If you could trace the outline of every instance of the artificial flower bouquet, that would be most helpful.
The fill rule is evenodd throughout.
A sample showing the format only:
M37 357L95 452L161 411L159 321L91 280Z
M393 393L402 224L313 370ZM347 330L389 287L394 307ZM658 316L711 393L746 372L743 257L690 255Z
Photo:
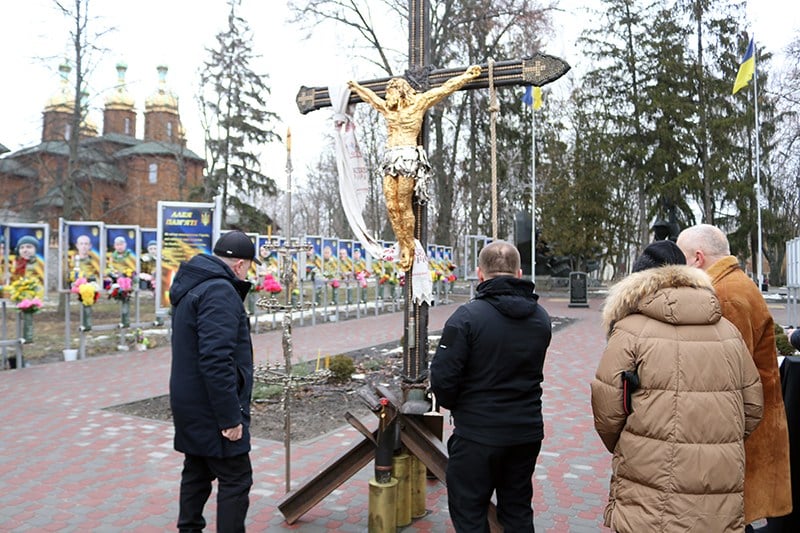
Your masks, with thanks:
M87 307L92 306L99 298L99 289L96 283L88 281L86 278L81 277L76 279L71 288L71 292L77 294L80 302Z
M27 300L26 308L31 306L31 301L35 300L40 303L37 306L42 307L42 302L39 298L43 292L38 282L34 278L24 277L15 279L8 287L9 297L12 302L17 302L17 309L23 309L18 305Z
M38 298L26 298L19 302L16 306L19 310L25 313L35 313L39 311L43 305L43 302Z
M267 273L261 286L261 289L274 295L281 292L282 288L280 284L274 277L271 273Z
M120 301L128 301L133 289L133 281L130 277L124 276L120 276L110 285L109 289L108 298Z

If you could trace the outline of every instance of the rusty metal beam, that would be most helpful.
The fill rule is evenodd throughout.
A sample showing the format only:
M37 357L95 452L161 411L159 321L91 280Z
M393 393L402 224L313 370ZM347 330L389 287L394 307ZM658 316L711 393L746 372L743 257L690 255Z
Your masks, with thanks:
M448 457L446 448L442 442L423 422L419 421L413 416L401 415L400 421L401 427L401 442L408 448L410 452L422 461L431 472L440 482L445 483L445 473Z
M365 438L337 459L327 465L317 474L299 489L288 493L277 506L288 524L292 524L342 484L358 472L373 459L375 446L371 440ZM377 432L373 432L372 440L376 439Z
M366 438L371 440L370 441L377 447L377 442L374 438L372 433L358 418L353 415L349 412L345 412L345 419L358 431Z

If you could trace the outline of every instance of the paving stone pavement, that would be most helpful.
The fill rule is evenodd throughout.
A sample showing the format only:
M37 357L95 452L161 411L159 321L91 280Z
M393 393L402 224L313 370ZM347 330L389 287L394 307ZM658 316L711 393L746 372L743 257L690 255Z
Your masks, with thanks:
M182 456L172 450L172 424L110 412L103 408L164 394L168 392L169 347L0 372L0 396L4 403L0 418L0 532L161 532L174 530ZM545 296L540 300L553 317L572 317L576 320L556 333L546 360L543 405L546 435L534 476L534 510L537 532L600 532L611 458L594 432L588 388L605 342L598 315L602 300L590 299L590 308L569 308L567 298ZM290 527L276 507L285 494L285 452L282 442L254 439L252 457L255 479L248 518L249 531L366 532L368 480L372 473L371 463ZM297 358L312 359L319 353L338 353L396 340L402 332L402 312L350 321L293 328L294 353ZM292 489L363 437L343 422L342 429L307 442L291 443ZM437 481L428 481L427 514L401 531L452 532L447 510L446 489ZM254 336L257 362L282 359L279 330ZM450 305L430 308L429 331L439 330L456 306ZM205 511L211 532L215 527L214 493Z

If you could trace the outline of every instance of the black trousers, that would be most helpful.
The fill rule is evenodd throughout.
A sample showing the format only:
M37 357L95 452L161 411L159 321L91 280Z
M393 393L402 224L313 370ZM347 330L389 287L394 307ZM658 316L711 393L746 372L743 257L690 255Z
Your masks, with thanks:
M534 532L532 502L533 493L532 478L542 441L505 447L483 445L452 434L448 442L449 458L446 471L446 479L450 517L457 533L489 533L488 510L492 493L496 492L498 520L506 532L523 533Z
M217 533L239 533L245 531L245 520L249 506L249 492L252 485L252 469L249 454L225 458L203 457L186 454L181 478L179 512L177 527L181 533L192 533L202 531L206 524L203 514L203 510L212 490L212 481L218 479L217 498Z

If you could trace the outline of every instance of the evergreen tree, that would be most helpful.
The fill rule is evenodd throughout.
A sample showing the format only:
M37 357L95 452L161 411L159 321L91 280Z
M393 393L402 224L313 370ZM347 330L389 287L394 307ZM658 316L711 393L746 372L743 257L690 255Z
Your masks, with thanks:
M199 98L202 110L206 137L207 174L203 194L209 200L217 194L222 196L222 224L226 224L231 215L235 216L237 225L252 230L263 230L270 222L270 218L256 207L261 196L274 196L277 191L274 179L262 173L257 147L266 143L280 140L280 136L274 132L272 125L279 117L266 109L266 99L270 92L267 82L268 76L252 71L252 64L257 58L252 49L252 37L248 24L235 12L241 0L227 0L230 7L227 30L216 35L217 47L207 50L210 57L204 64L200 79L202 90Z

